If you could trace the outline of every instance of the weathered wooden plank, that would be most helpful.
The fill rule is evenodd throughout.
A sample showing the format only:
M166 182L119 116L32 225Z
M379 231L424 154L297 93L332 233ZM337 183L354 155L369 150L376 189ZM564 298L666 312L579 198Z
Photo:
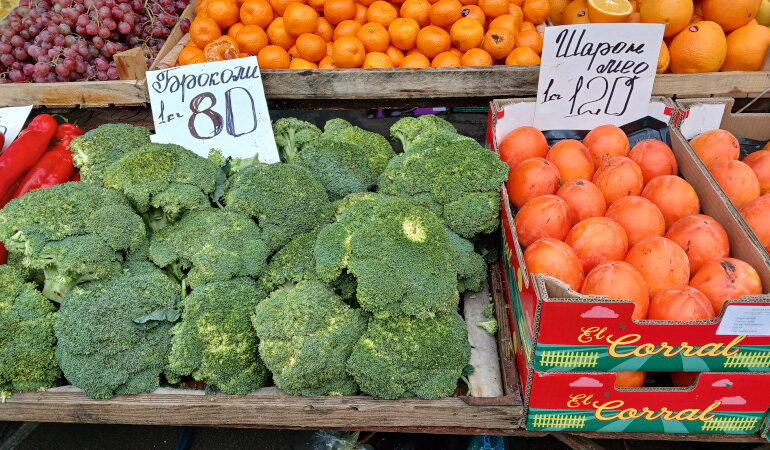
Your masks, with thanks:
M770 72L712 72L714 73L690 74L667 74L657 75L653 89L653 95L669 96L698 96L702 97L711 95L733 97L752 97L758 95L770 86Z
M106 107L112 105L122 106L143 105L147 102L146 83L142 80L116 80L114 81L96 81L49 83L12 83L0 85L0 107L26 105L53 107Z
M115 54L113 57L121 80L144 80L147 67L142 48L135 48Z

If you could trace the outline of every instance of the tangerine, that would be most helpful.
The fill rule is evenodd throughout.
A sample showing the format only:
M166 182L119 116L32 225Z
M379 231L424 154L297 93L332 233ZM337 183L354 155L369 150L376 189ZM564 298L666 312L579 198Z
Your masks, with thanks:
M444 30L444 29L434 25L429 25L418 32L416 43L416 48L428 58L433 58L441 52L448 51L451 47L451 38L448 32Z
M420 27L416 20L409 18L400 18L393 21L388 27L388 31L390 38L390 43L397 48L401 50L407 50L415 47L418 34L420 30Z
M377 23L386 28L395 20L398 18L398 10L389 2L382 0L378 0L369 5L366 15L367 21L371 23Z
M361 27L356 34L356 37L362 42L367 53L374 52L385 52L390 44L390 37L388 31L382 24L374 22L370 22Z
M336 66L342 68L354 68L361 67L365 58L366 51L364 45L358 38L351 36L344 36L334 41L333 45L332 56Z
M239 11L240 21L245 25L256 25L264 29L267 28L274 18L274 14L273 9L269 2L265 0L246 0L241 6Z
M430 67L430 61L427 56L419 52L415 52L407 55L402 59L399 65L399 68L426 68Z
M323 11L324 16L329 23L336 26L336 25L345 20L351 20L355 17L356 9L356 4L354 0L326 0Z
M449 50L441 53L434 57L431 63L431 67L461 67L461 58Z
M288 33L284 25L284 20L282 17L278 17L269 25L266 31L268 38L268 42L272 45L277 45L287 50L293 46L295 42L296 38Z
M506 14L510 12L509 4L508 0L478 0L478 5L483 11L488 18L494 18Z
M431 5L427 0L405 0L400 9L400 16L403 18L413 18L422 28L430 24L430 18L429 14Z
M432 4L429 10L429 14L430 22L434 25L443 28L448 28L462 17L463 4L456 0L439 0Z
M295 2L288 5L283 15L284 27L289 34L295 37L305 33L312 33L316 30L318 23L318 12L311 7L300 2Z
M263 48L268 45L268 39L267 35L263 29L257 25L244 25L237 33L235 39L238 45L239 51L255 55Z
M476 5L465 5L461 12L462 17L476 20L483 28L486 24L486 17L482 9Z
M221 31L216 21L210 18L204 17L197 17L191 22L189 34L190 33L191 40L195 46L202 49L207 44L222 36Z
M333 35L333 41L335 41L342 37L347 36L355 36L362 26L363 25L353 20L344 20L337 25L334 30Z
M491 55L485 50L478 48L472 48L465 52L461 58L461 62L462 66L491 66L493 63L493 59Z
M207 0L206 9L206 13L207 17L213 19L218 25L221 30L225 29L239 21L240 17L239 12L239 6L235 1L229 0Z
M268 45L260 50L257 55L259 65L261 70L272 69L288 69L290 64L290 58L288 52L282 47L275 45Z
M515 44L516 48L525 47L529 47L538 55L542 54L543 42L543 38L539 32L526 29L521 29L517 35Z
M395 47L391 44L388 48L385 53L389 56L391 60L396 68L400 64L404 57L403 51Z
M536 52L529 47L517 47L519 48L514 48L505 60L505 64L510 66L531 65L541 65L541 58Z
M296 43L297 50L301 58L314 63L318 62L326 56L327 50L327 44L325 40L319 36L308 33L298 36Z
M465 52L473 48L477 48L485 38L484 32L484 28L477 20L470 18L462 17L451 25L450 34L452 45L462 51Z
M483 36L483 48L495 59L504 59L509 55L516 45L516 35L514 31L508 28L501 27L499 28L491 28Z
M550 14L550 7L549 0L525 0L521 8L524 15L524 19L529 22L535 24L541 24L547 19Z
M197 47L189 46L185 46L179 54L178 59L179 65L186 65L193 64L196 59L197 58L203 55L203 51Z

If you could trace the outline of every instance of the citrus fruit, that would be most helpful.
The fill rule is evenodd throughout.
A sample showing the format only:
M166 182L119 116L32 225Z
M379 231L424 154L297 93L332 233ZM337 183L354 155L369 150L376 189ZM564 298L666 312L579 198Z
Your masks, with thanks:
M588 16L591 23L621 23L626 21L634 9L628 0L587 0L588 12Z
M390 36L386 28L382 24L374 22L369 22L361 27L356 34L356 37L362 42L367 53L372 52L385 52L390 44Z
M388 30L390 41L392 45L401 50L407 50L415 47L417 36L420 30L420 27L416 20L409 18L399 18L390 23Z
M305 33L312 33L316 30L318 22L318 12L309 6L299 2L295 2L288 5L283 15L284 27L289 34L296 37Z
M371 52L366 54L362 67L371 69L372 68L393 68L394 64L388 55L382 52Z
M324 16L329 23L333 25L336 25L345 20L352 20L355 16L356 8L356 4L354 0L326 0L323 11Z
M247 0L241 5L239 13L241 22L245 25L256 25L264 29L267 28L274 18L274 14L273 9L269 2L265 0Z
M414 53L404 56L404 57L399 64L399 68L426 68L430 67L430 60L424 54L417 52L419 53Z
M717 23L709 21L701 21L687 26L675 36L669 45L670 61L669 67L672 73L694 73L713 72L718 71L722 66L727 56L727 41L723 30Z
M448 50L447 52L443 52L434 57L431 63L431 67L461 67L461 58L452 52Z
M418 32L416 43L416 48L428 58L432 58L442 52L447 51L451 48L451 38L448 32L444 30L444 29L434 25L430 25L423 28Z
M332 57L337 67L344 68L352 68L361 67L365 57L366 51L363 44L358 38L351 36L344 36L334 41L332 53Z
M236 40L240 52L256 55L261 49L268 45L268 37L264 30L259 25L245 25L240 29L236 35ZM324 50L325 48L325 41L324 43Z
M657 65L656 69L656 73L660 74L664 73L668 70L670 63L670 53L667 45L664 40L661 44L661 48Z
M271 22L266 31L269 44L273 45L277 45L287 50L295 44L296 38L287 32L284 24L284 20L282 17L278 17Z
M451 25L450 32L451 41L453 46L464 52L479 46L485 38L484 32L484 28L477 20L470 18L462 17ZM510 44L512 49L513 43Z
M432 25L443 28L448 28L462 17L463 4L456 0L439 0L432 4L429 10L429 18Z
M726 39L727 45L727 54L723 65L720 70L723 71L759 71L761 68L770 45L770 28L762 25L754 24L749 24L736 29L728 34Z
M314 63L318 62L326 56L327 50L327 44L325 40L319 36L314 34L306 33L298 37L295 45L301 58Z
M745 25L752 21L758 12L762 0L731 0L727 1L721 0L703 0L701 5L702 9L702 14L705 20L713 21L720 25L724 30L728 32Z
M205 47L209 43L222 36L221 31L217 22L210 18L204 17L196 17L191 23L189 32L191 39L195 46L201 49Z
M525 0L521 7L525 21L535 24L541 24L547 19L550 13L550 7L549 0Z
M646 372L640 371L620 371L616 373L616 377L615 386L622 388L634 388L643 387L645 380L646 376Z
M491 66L493 63L493 58L486 50L478 48L472 48L465 52L461 58L461 62L462 66Z
M645 23L658 23L665 24L664 34L664 38L669 38L674 36L685 28L689 23L694 11L694 5L692 0L645 0L639 9L641 21Z
M588 6L585 0L574 0L569 3L562 13L562 25L568 25L585 24L590 23L588 15Z
M258 52L257 56L260 69L288 69L290 64L290 60L288 52L282 47L275 45L268 45Z

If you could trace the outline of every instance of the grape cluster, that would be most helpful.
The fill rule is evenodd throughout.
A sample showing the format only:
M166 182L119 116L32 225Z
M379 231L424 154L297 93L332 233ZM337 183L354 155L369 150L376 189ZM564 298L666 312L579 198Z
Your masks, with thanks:
M118 80L118 72L112 57L115 53L138 47L143 48L147 63L151 64L189 0L21 0L18 7L0 22L0 83L17 82L54 82L88 80ZM183 28L189 28L189 23L185 23Z

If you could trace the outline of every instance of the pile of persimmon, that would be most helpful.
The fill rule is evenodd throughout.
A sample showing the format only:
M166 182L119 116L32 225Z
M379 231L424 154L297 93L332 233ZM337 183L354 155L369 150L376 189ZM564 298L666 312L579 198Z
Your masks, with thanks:
M256 55L261 69L410 68L509 65L539 65L544 40L534 26L544 22L550 13L550 0L199 0L195 7L196 18L191 22L189 43L181 52L178 60L180 65L237 58Z
M634 305L633 319L680 321L709 320L719 314L727 300L763 293L759 274L746 262L730 257L730 244L725 229L711 217L700 213L700 201L693 187L678 175L677 161L670 147L660 140L642 140L631 149L626 135L619 127L604 125L591 130L583 140L561 140L550 147L543 133L532 127L520 127L509 133L499 145L500 157L511 167L507 188L510 200L518 209L514 221L519 243L525 248L524 259L528 271L555 277L584 295L606 296L613 300L632 300Z
M690 145L710 172L728 198L739 211L753 231L766 251L770 252L770 189L770 142L761 150L751 153L740 162L740 143L734 135L726 130L716 129L701 134L690 140Z

